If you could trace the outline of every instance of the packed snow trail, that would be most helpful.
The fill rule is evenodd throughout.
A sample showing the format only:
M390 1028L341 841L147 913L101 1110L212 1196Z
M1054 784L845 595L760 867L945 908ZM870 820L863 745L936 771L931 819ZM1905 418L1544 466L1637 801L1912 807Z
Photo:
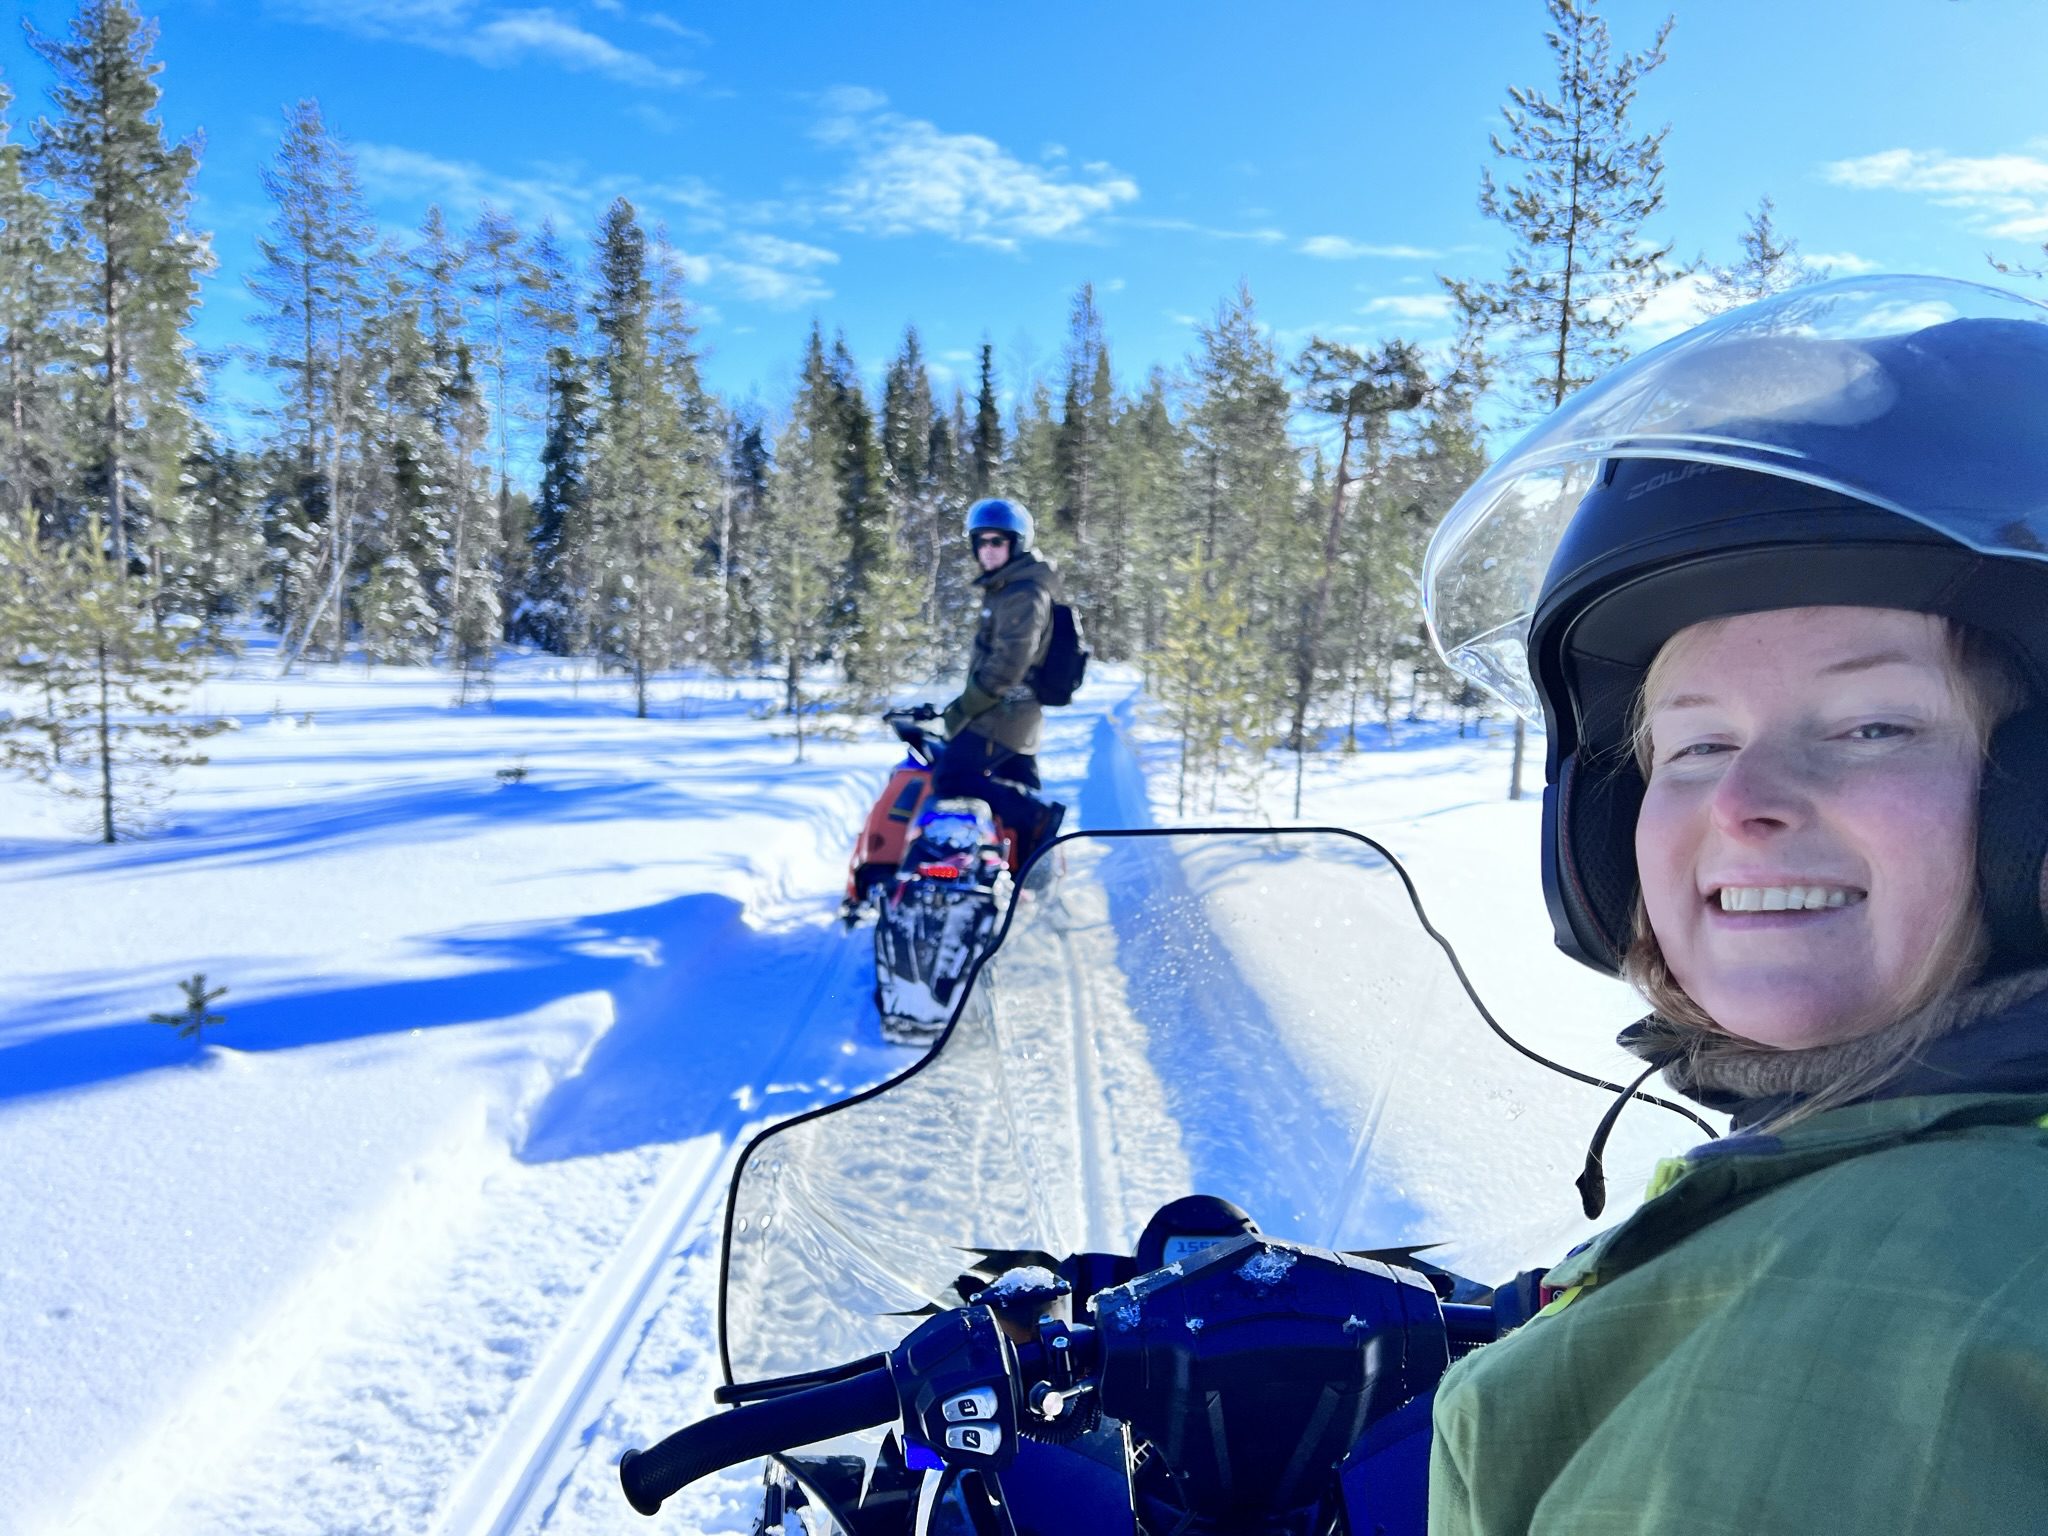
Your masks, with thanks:
M471 1476L532 1489L515 1510L507 1499L484 1520L467 1520L459 1509L439 1529L453 1536L481 1533L613 1531L635 1523L618 1489L615 1467L619 1455L629 1444L643 1444L715 1409L709 1392L720 1381L715 1340L717 1267L728 1159L683 1242L662 1256L658 1293L636 1312L609 1369L593 1373L580 1407L564 1415L552 1448L516 1467L494 1464ZM1048 793L1076 808L1077 819L1099 825L1104 818L1144 817L1143 795L1133 796L1128 750L1099 705L1049 717L1047 742L1040 759ZM759 1469L746 1466L688 1490L665 1509L661 1522L675 1532L750 1532L758 1506ZM822 1013L792 1048L799 1054L817 1050L819 1040L874 1039L878 1033L871 1003L864 994L855 1008ZM871 954L871 931L864 926L841 941L865 956ZM1131 689L1103 689L1127 712ZM893 1067L908 1065L916 1053L898 1050Z
M826 1007L857 994L860 949L844 933L826 932L806 985L787 987L799 1000L783 1022L781 1038L766 1055L753 1092L735 1092L721 1124L710 1124L674 1155L660 1185L604 1275L590 1290L516 1401L486 1451L473 1464L438 1527L452 1535L508 1536L540 1522L561 1480L561 1461L586 1422L592 1402L602 1403L627 1369L647 1321L644 1314L666 1263L684 1249L722 1195L733 1138L786 1069L803 1033Z

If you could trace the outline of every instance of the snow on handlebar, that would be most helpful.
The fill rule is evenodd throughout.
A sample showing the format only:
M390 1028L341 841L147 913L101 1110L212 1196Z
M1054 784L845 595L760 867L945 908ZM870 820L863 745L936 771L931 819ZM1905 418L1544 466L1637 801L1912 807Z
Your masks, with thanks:
M850 1379L739 1407L684 1428L643 1451L628 1450L619 1463L620 1481L628 1501L640 1515L657 1514L664 1500L693 1481L723 1468L773 1453L894 1421L899 1415L898 1399L888 1367L884 1364Z

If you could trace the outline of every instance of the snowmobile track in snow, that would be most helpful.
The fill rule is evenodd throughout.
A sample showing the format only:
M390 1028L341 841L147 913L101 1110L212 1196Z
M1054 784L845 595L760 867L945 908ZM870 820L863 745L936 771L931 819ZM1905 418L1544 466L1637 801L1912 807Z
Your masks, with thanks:
M665 1267L685 1251L698 1233L713 1225L748 1104L758 1104L819 1003L844 985L859 961L859 949L828 928L820 935L823 953L812 972L803 1005L790 1013L790 1027L764 1056L751 1093L741 1090L726 1124L714 1126L680 1148L605 1272L591 1285L512 1404L492 1441L470 1468L435 1527L442 1536L509 1536L541 1528L589 1438L586 1432L630 1367L651 1319L669 1299L660 1284Z

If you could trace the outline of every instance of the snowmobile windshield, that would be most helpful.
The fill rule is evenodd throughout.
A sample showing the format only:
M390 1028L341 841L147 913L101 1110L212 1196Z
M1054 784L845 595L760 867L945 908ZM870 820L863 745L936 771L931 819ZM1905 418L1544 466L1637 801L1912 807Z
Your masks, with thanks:
M1525 653L1531 619L1559 538L1608 458L1654 458L1743 468L1803 482L1912 518L1969 547L1992 554L2048 559L2048 555L2048 308L1994 288L1948 279L1877 275L1806 287L1724 314L1632 360L1579 393L1515 444L1454 506L1432 539L1423 564L1424 605L1435 642L1450 666L1534 721L1540 713Z
M917 1066L875 1092L774 1129L752 1145L735 1176L726 1245L722 1322L729 1371L738 1382L798 1374L894 1347L926 1308L960 1306L962 1276L1087 1252L1131 1255L1146 1221L1165 1204L1198 1192L1236 1202L1270 1235L1348 1251L1434 1243L1429 1260L1488 1284L1557 1259L1589 1232L1574 1186L1591 1132L1614 1098L1529 1061L1491 1032L1423 919L1403 871L1372 842L1340 831L1084 834L1039 862L940 1045ZM1706 1139L1695 1124L1651 1104L1622 1114L1606 1158L1614 1220L1658 1161ZM1572 1063L1613 1079L1616 1059Z

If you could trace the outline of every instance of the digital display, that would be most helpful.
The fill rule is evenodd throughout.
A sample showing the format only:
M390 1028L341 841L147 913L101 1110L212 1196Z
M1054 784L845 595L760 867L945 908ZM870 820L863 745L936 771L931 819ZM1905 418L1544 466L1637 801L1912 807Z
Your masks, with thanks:
M1229 1240L1229 1236L1172 1236L1165 1239L1163 1250L1164 1263L1170 1264L1187 1259L1216 1244Z

